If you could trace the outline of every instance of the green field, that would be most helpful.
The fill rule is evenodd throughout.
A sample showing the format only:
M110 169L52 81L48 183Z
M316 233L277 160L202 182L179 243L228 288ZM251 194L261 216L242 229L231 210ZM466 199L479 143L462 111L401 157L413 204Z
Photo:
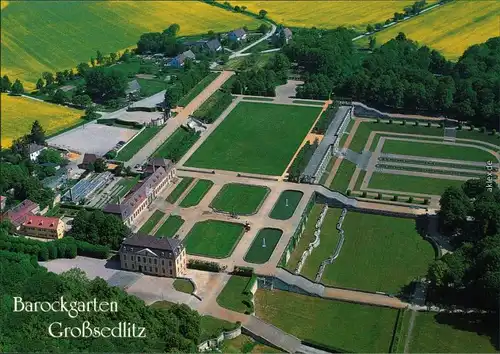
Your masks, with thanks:
M260 21L252 17L226 11L200 2L187 3L180 1L117 2L71 1L11 1L4 3L2 0L1 23L2 21L1 48L2 75L7 74L12 82L17 78L34 84L44 71L54 72L76 67L77 63L90 61L91 56L95 57L97 49L106 55L135 45L141 34L148 32L161 32L173 23L180 24L180 36L206 33L210 30L217 32L224 32L244 26L255 28L259 27Z
M304 193L300 191L290 190L286 190L281 193L279 198L273 208L269 216L273 219L286 220L292 217Z
M153 214L150 217L143 225L140 229L140 233L149 234L154 228L162 218L165 214L161 211L159 210L155 210Z
M303 295L277 290L270 291L259 289L255 295L256 316L267 322L271 323L286 332L296 336L300 339L318 343L345 351L358 352L388 353L390 345L397 314L397 310L372 306L367 306Z
M179 100L178 105L183 107L190 103L193 99L197 96L214 80L218 77L220 73L216 72L210 72L209 74L200 81L185 95Z
M184 279L176 279L173 284L174 288L178 291L190 294L194 291L194 287L190 280Z
M162 129L162 127L158 127L148 127L146 128L132 139L117 155L115 159L121 161L128 161L147 143Z
M494 315L438 313L417 312L414 326L409 346L409 352L414 353L490 353L499 352L495 349L495 345L498 341L498 317Z
M368 188L387 190L393 190L401 192L426 194L435 195L441 195L448 186L461 186L465 181L430 178L415 176L390 174L375 172L372 175L368 184Z
M182 127L178 127L174 132L153 154L154 157L160 157L170 159L175 162L181 159L184 155L195 143L198 139L200 135L195 135Z
M187 166L271 175L281 175L310 129L321 109L322 108L261 103L240 102L219 126L195 152L186 163Z
M332 264L326 267L321 280L326 285L339 286L371 291L379 291L397 294L403 287L418 277L426 275L430 263L434 260L435 254L432 245L421 237L415 229L415 221L411 219L399 218L353 212L349 211L344 220L343 227L345 234L345 240L339 256ZM322 233L336 232L332 220L331 224L323 226Z
M242 313L249 310L249 306L242 302L249 299L249 295L243 293L244 290L250 279L251 278L247 277L232 275L220 293L217 298L217 303L221 306L230 310Z
M386 140L383 146L382 153L404 155L427 157L444 159L448 159L469 161L484 162L491 161L496 158L486 151L477 148L451 145L434 144L430 143L406 141L400 140Z
M329 187L330 189L338 191L342 193L345 193L349 185L352 176L356 168L356 165L346 159L343 159Z
M184 240L188 254L204 256L216 258L224 258L229 257L243 234L244 228L242 224L211 220L201 222L197 222L186 236Z
M321 207L319 204L315 204L312 208L309 214L307 223L298 243L295 248L291 254L286 266L289 271L294 272L301 257L303 253L307 248L310 243L314 240L314 235L315 225L321 211Z
M137 80L140 86L141 87L140 92L142 96L151 96L157 93L166 89L167 85L167 84L164 80L152 79L146 79L138 78Z
M332 255L337 246L340 236L336 228L336 224L338 223L341 213L341 209L335 209L331 208L328 211L323 223L320 236L320 246L315 248L307 258L303 266L300 274L314 281L316 279L316 275L322 262ZM317 220L310 218L307 222L315 224ZM322 205L316 204L313 208L323 209Z
M248 215L255 214L262 204L270 190L266 187L233 183L231 183L223 186L210 205L214 209L240 215Z
M197 182L191 190L181 202L178 206L185 208L195 206L199 204L199 203L210 189L211 189L214 183L209 180L202 179Z
M266 263L270 258L283 232L278 229L269 228L261 229L253 241L249 249L244 258L245 262L260 264ZM265 241L265 247L263 247Z
M176 215L170 215L160 227L155 234L158 237L166 237L170 238L174 237L176 233L184 223L184 221L180 216Z
M194 179L195 178L189 177L183 177L179 184L176 187L170 194L167 198L166 200L170 203L174 204L179 198L186 189L190 186Z

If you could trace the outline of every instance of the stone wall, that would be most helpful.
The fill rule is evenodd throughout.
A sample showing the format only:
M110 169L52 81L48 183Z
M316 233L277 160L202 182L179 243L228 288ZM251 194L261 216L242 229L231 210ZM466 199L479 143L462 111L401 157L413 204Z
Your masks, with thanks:
M237 337L242 333L241 328L241 324L239 327L231 331L221 333L218 337L210 339L207 340L198 345L198 350L202 352L211 349L218 347L224 340L229 340Z

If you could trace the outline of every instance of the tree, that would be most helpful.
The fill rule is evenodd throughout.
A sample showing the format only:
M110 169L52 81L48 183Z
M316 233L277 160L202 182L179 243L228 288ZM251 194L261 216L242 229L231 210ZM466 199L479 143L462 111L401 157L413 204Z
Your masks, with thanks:
M61 153L56 150L48 148L43 150L40 154L37 159L38 163L54 163L58 165L62 165L67 163L67 159L66 161L61 155Z
M174 108L179 100L182 96L182 92L180 90L179 86L175 85L174 85L167 87L167 88L165 92L165 107L169 109Z
M11 90L12 85L7 75L4 75L1 80L1 92L7 92Z
M115 176L121 176L121 175L123 171L124 166L121 162L120 164L118 164L116 168L115 168L113 172Z
M376 38L372 36L370 36L369 39L369 47L372 51L375 48L376 44Z
M73 96L72 101L73 104L77 106L82 108L86 108L92 104L92 101L90 97L86 94L81 94L83 95L77 95Z
M16 80L12 86L11 90L11 94L16 95L20 95L24 93L24 88L20 80L18 79L16 79Z
M64 85L66 81L66 74L65 76L64 72L56 72L56 81L58 84L59 85Z
M104 55L98 50L97 49L96 56L96 61L98 64L102 64L104 60Z
M85 241L95 245L104 245L116 250L120 247L122 240L131 232L120 219L113 215L105 214L101 211L95 211L89 212L82 209L75 217L72 228L69 234L71 236L78 240Z
M372 24L368 24L366 28L366 32L369 33L373 33L375 30L373 25Z
M54 75L50 72L44 72L42 73L42 77L45 81L46 83L46 86L49 86L53 84L54 82Z
M176 37L177 35L180 31L180 25L175 23L173 24L171 24L163 33L169 36Z
M130 55L130 50L128 49L126 49L122 55L121 54L120 61L126 62L126 63L130 61L131 53Z
M90 60L91 66L94 67L96 66L96 63L95 58L91 57Z
M262 9L259 11L259 17L261 18L265 18L268 13L266 10Z
M85 79L85 85L86 91L94 100L105 101L118 98L124 96L127 85L125 77L122 73L115 70L110 71L106 71L99 67L87 72Z
M118 53L112 52L110 54L110 59L112 63L115 63L118 55L116 54Z
M234 11L237 12L241 12L241 7L237 5L234 7Z
M87 72L90 68L90 66L86 63L83 62L77 65L77 71L79 76L84 77Z
M94 164L94 169L96 173L100 173L105 171L107 170L107 166L106 161L102 158L97 158Z
M441 197L440 202L440 212L439 210L440 225L443 231L449 234L463 228L465 224L470 211L471 211L471 205L467 196L461 188L453 187L453 186L447 188Z
M64 104L68 99L67 95L63 90L59 89L54 93L51 100L55 103L58 104Z
M41 145L45 145L45 132L38 120L35 120L32 125L29 137L30 142L35 143Z
M36 89L40 91L42 90L44 86L44 82L43 79L39 78L37 81L36 85Z
M266 34L268 31L269 33L270 27L264 23L259 26L258 31L263 34Z
M84 118L88 120L93 120L98 118L98 113L97 115L96 108L91 104L90 104L86 107L85 111L85 115Z

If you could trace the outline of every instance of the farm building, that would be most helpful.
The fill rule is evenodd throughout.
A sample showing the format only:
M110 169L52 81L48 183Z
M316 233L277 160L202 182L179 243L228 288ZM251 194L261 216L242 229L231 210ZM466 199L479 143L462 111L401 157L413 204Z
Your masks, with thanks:
M33 143L31 144L29 144L28 149L29 156L31 161L35 161L41 153L42 151L46 149L46 147L44 146Z
M156 238L155 236L142 234L133 234L124 240L119 251L121 268L127 270L142 272L143 273L166 277L178 277L186 274L187 264L187 258L185 248L181 240L170 238Z
M196 58L195 54L190 50L188 50L178 55L171 60L169 64L173 67L180 68L184 66L185 65L185 61L189 59L191 60L195 60Z
M222 50L222 46L219 40L217 39L213 39L209 40L205 40L191 41L184 42L184 45L188 48L195 50L201 51L205 50L209 52L217 52L221 50Z
M247 38L247 34L243 28L239 28L228 33L228 39L231 41L236 42L244 40Z
M109 213L114 214L121 218L127 226L131 226L135 221L155 199L159 193L171 183L175 177L176 171L173 165L168 169L166 170L162 167L157 168L153 173L142 182L134 187L134 191L122 202L119 204L107 204L102 211Z

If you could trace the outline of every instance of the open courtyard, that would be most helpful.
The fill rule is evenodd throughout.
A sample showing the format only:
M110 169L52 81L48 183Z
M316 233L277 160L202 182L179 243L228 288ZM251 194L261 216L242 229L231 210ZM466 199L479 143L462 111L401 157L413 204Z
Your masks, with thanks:
M219 126L187 161L186 166L210 169L215 169L269 175L282 175L293 156L311 128L314 122L321 111L321 107L296 106L275 104L248 102L240 102L236 106Z

